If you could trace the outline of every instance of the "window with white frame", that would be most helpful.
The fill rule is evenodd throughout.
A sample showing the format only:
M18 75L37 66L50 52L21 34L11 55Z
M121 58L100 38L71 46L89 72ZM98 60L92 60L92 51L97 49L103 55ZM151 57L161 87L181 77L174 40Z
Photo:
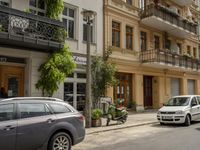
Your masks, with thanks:
M29 0L29 9L32 14L43 16L45 15L45 0Z
M95 19L93 19L92 21L91 19L90 26L90 32L91 42L94 43L95 43L94 35L95 31L94 33L95 27L94 23L95 25ZM83 41L87 41L87 19L85 18L83 18Z
M63 11L62 18L65 28L68 34L68 36L67 34L68 38L70 38L74 39L75 37L75 18L76 20L75 15L76 11L75 8L73 8L65 6Z
M10 0L0 0L0 5L2 6L9 7L10 3Z

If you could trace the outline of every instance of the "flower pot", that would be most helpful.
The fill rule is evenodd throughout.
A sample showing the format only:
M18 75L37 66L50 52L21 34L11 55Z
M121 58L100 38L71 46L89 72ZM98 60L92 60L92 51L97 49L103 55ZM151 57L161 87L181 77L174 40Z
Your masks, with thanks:
M92 119L92 127L100 127L102 124L101 118L99 119Z

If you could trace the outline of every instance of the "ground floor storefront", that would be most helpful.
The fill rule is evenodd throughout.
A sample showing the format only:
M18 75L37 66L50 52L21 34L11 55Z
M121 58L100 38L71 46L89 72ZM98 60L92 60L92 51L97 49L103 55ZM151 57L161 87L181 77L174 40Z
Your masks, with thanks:
M36 89L35 85L39 78L40 74L38 71L39 66L46 61L48 57L48 53L44 53L36 51L18 49L14 48L10 48L0 47L0 88L5 90L6 94L7 95L3 97L36 96L42 96L41 90ZM85 103L86 81L86 73L85 69L86 61L86 56L78 54L73 54L73 57L77 65L77 67L73 73L67 77L64 82L59 85L59 90L52 96L58 98L63 99L68 102L77 109L82 112L85 107Z
M115 103L119 99L124 99L124 105L128 107L134 107L137 111L141 111L147 109L156 109L162 106L169 98L173 96L180 95L200 94L200 81L199 72L181 68L176 68L176 69L168 67L168 69L163 69L163 67L147 66L135 63L128 63L122 62L117 64L118 71L117 76L119 82L117 86L108 88L107 92L107 96L111 97Z

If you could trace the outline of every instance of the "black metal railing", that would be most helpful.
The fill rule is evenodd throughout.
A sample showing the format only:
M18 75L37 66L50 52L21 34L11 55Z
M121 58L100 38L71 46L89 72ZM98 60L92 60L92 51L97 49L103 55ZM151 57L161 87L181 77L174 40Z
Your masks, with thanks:
M140 54L140 61L143 63L158 63L162 65L169 65L179 67L191 69L198 70L200 70L200 60L198 59L187 56L186 56L171 52L172 51L161 49L152 49L154 50L150 50L142 51Z
M45 41L52 42L51 41L59 43L64 43L65 37L65 32L64 27L62 22L45 17L40 16L25 12L10 8L4 7L5 6L0 6L0 33L8 33L9 37L11 35L15 35L24 37L28 37L34 39L40 39Z
M165 7L161 5L157 5L151 4L146 7L145 8L141 13L141 19L147 18L148 17L155 16L161 18L161 19L179 27L183 28L183 29L193 33L196 34L197 34L197 26L199 26L195 23L190 22L186 19L185 19L178 14L174 12L168 8Z

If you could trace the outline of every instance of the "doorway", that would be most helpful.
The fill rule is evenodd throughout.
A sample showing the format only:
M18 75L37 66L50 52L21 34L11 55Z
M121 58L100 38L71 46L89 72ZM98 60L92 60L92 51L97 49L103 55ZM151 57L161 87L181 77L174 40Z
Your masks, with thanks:
M143 78L144 86L143 84L144 92L144 107L147 108L152 108L153 104L153 95L152 90L153 92L152 87L152 81L153 77L151 76L144 76Z
M121 105L126 106L127 106L130 100L131 102L132 100L132 74L122 73L118 73L117 76L117 78L119 82L117 86L115 87L114 92L114 102L117 103L117 100L120 99L124 99L124 103Z
M20 67L16 66L17 67L11 66L6 66L2 65L1 67L0 65L0 86L4 88L6 91L8 97L19 97L24 96L24 67Z

